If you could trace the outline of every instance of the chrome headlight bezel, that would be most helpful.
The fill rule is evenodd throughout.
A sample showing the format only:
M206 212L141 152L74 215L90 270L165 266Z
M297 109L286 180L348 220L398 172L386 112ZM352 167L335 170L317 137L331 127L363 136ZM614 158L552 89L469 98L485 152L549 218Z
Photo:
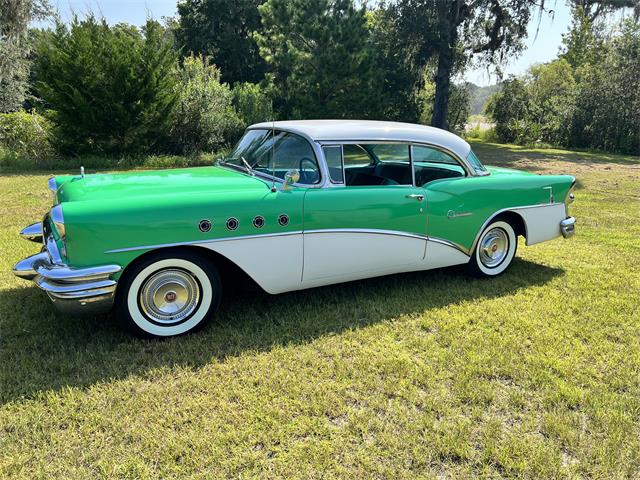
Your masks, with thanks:
M43 242L53 264L62 264L63 260L66 256L66 230L64 222L64 218L61 205L56 205L46 214L43 220ZM57 246L59 241L60 248Z
M53 206L57 205L57 183L55 177L50 177L48 180L48 188L50 192L51 200Z

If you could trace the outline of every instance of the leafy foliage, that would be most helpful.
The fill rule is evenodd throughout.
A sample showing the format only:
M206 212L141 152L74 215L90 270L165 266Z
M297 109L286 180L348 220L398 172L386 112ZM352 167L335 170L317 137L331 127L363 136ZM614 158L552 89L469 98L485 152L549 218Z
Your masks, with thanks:
M159 23L149 20L141 30L124 23L111 27L103 20L99 21L92 14L82 21L75 17L69 27L58 22L55 31L41 37L38 47L35 67L38 80L36 87L38 94L55 112L53 118L57 126L62 150L73 153L88 151L120 154L147 150L154 145L167 129L176 98L175 71L177 56L171 41Z
M599 149L640 154L640 25L632 20L626 20L618 31L611 32L607 37L591 30L588 36L582 26L573 29L565 39L566 50L559 59L549 63L532 67L524 77L504 82L501 92L494 95L487 106L487 112L496 124L496 133L500 141L521 143L542 142L564 146ZM575 41L575 36L588 37L593 40L586 43Z
M265 121L274 120L274 114L271 100L266 91L257 84L247 83L241 83L235 85L232 91L233 95L233 103L241 119L243 124L247 126L256 123Z
M210 152L218 149L236 136L241 129L242 123L233 106L233 93L227 84L221 82L220 70L215 65L209 65L205 57L192 57L184 58L183 65L178 74L179 81L174 86L177 101L171 116L171 123L169 131L169 149L179 153Z
M465 84L457 85L453 84L450 89L450 93L447 124L451 130L459 134L463 132L469 116L470 94ZM433 114L434 101L436 89L434 82L426 82L418 97L421 103L421 110L419 119L420 123L429 124Z
M356 8L352 0L269 0L258 8L262 16L263 29L256 35L261 54L271 68L268 80L275 89L274 103L281 115L287 118L303 117L312 118L371 118L377 115L380 102L378 96L382 91L381 76L376 72L370 49L365 8Z
M220 68L223 81L232 84L239 82L257 82L263 79L266 64L259 54L259 50L252 33L260 29L260 15L257 8L265 0L186 0L177 4L179 19L175 34L184 53L206 55Z
M54 159L56 154L53 144L53 136L51 123L44 117L34 112L20 111L0 114L0 145L17 157L31 162L39 166L43 166L50 160Z
M45 18L50 10L47 0L0 0L0 112L12 111L20 108L25 100L29 85L28 80L30 68L29 55L31 48L31 43L28 30L28 24L32 20Z

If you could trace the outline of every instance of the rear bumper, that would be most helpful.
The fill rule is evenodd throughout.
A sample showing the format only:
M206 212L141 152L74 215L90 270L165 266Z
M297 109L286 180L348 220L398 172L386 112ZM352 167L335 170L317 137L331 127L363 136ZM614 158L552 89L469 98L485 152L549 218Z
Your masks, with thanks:
M49 252L46 248L55 248L55 244L47 243L42 252L31 256L17 263L13 268L13 273L22 279L31 280L40 288L46 292L59 310L72 314L83 313L92 314L107 312L113 305L117 281L111 277L120 271L121 267L117 265L109 265L79 269L72 268L62 263L54 263L51 258L59 258L58 252Z
M573 217L568 217L560 222L560 228L563 238L569 238L573 236L575 232L575 225L576 219Z

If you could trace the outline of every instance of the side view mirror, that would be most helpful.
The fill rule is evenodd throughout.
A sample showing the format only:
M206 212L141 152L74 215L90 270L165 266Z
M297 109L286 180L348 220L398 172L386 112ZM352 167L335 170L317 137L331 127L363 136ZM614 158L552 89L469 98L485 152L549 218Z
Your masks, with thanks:
M300 175L299 171L294 169L295 170L290 170L285 173L283 188L283 190L289 190L293 184L297 183L300 179Z

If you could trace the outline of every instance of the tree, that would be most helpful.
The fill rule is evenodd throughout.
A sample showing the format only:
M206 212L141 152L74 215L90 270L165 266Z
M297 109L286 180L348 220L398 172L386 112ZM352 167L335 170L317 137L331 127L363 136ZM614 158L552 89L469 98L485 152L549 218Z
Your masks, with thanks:
M380 73L375 70L369 42L366 11L364 7L356 8L352 0L269 0L259 7L264 28L256 35L261 54L270 67L268 77L270 84L275 87L274 104L283 117L348 118L370 118L378 116L380 102L378 97L382 92L382 81Z
M179 44L186 55L207 55L222 71L222 81L232 84L239 82L258 82L263 79L266 66L260 55L253 33L261 28L258 6L265 0L186 0L177 4L179 19L175 33Z
M233 93L227 84L221 82L220 70L215 65L209 65L205 57L186 57L178 73L178 83L174 86L177 97L177 101L171 117L171 126L169 130L170 147L173 152L188 154L205 151L211 152L230 142L242 128L241 121L233 105Z
M497 138L502 142L508 143L515 142L522 142L527 140L526 132L529 119L529 113L530 99L526 84L522 80L512 76L506 80L501 85L501 89L490 97L485 107L485 113L495 124L495 130Z
M31 45L28 33L28 25L30 21L45 18L49 12L49 6L46 0L0 0L0 112L6 112L18 109L24 102L28 88L28 81L30 66L28 56L31 49Z
M110 27L104 19L99 21L91 15L81 21L75 16L70 26L58 22L54 31L42 36L38 46L35 67L37 80L36 93L54 110L53 119L58 128L62 150L72 153L85 151L121 154L143 151L153 146L167 129L176 97L174 86L176 82L175 73L177 58L171 40L159 23L149 20L141 30L125 23Z
M522 40L526 35L531 13L534 8L543 8L545 0L514 0L507 2L500 0L422 0L423 7L435 11L437 35L436 43L437 55L437 66L434 80L436 87L432 120L432 125L441 128L447 128L447 122L451 81L457 63L478 55L483 62L494 64L501 62L508 56L518 52L522 49Z

